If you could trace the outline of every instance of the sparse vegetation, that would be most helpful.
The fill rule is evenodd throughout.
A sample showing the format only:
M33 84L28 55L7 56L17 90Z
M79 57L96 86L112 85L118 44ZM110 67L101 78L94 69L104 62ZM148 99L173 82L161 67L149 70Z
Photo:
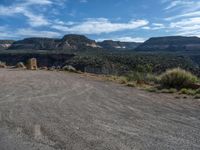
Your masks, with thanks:
M122 76L107 76L107 80L116 82L122 84L127 84L127 82L128 82L126 77Z
M176 93L177 91L177 89L171 88L169 89L161 89L160 92L163 93Z
M160 79L160 83L163 87L170 88L174 88L178 89L185 88L190 88L192 84L194 84L198 82L198 78L195 75L191 74L191 73L179 68L175 68L177 69L172 69L167 71L161 75Z
M158 92L159 91L158 88L154 87L152 87L144 89L149 92Z
M129 82L128 81L127 86L132 87L137 87L137 83L135 82Z
M196 94L194 98L196 99L200 99L200 94L197 94L197 96Z
M182 88L184 89L181 89L179 93L181 94L190 95L195 95L196 91L195 93L195 90L191 89Z

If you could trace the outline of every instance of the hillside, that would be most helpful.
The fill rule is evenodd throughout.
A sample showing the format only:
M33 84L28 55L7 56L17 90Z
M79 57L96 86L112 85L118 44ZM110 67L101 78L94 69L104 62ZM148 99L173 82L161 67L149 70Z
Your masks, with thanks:
M151 38L142 44L138 46L135 50L138 51L166 51L170 52L177 51L192 51L199 50L200 52L200 38L196 37L190 37L174 36L170 36L168 37L159 37Z

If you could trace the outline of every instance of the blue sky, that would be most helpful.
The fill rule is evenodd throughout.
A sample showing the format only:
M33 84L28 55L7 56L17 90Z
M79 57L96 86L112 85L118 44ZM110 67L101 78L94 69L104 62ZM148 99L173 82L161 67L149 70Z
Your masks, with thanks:
M0 0L0 39L22 39L28 37L50 37L59 38L66 34L83 34L90 38L100 41L101 40L108 39L124 41L134 41L141 42L151 37L176 35L191 36L200 36L200 0Z

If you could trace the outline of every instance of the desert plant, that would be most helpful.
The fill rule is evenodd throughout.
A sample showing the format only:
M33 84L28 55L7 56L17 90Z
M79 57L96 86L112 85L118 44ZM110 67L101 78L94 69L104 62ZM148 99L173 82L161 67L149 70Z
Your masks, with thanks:
M159 90L155 87L152 87L144 89L149 92L158 92Z
M135 72L131 72L125 75L127 79L127 81L135 81L139 83L153 83L151 82L156 83L157 81L157 77L155 75L147 73Z
M127 82L127 78L123 76L119 76L111 75L113 76L109 76L108 75L107 80L116 82L122 84L126 84Z
M196 90L183 88L184 89L181 89L179 93L182 94L191 95L195 95L196 94Z
M129 82L128 81L127 86L132 87L136 87L137 85L137 83L133 82Z
M196 94L194 98L196 99L200 99L200 94L197 94L197 96Z
M200 88L196 90L196 94L200 94Z
M172 69L167 71L160 76L160 83L163 87L172 88L180 89L183 88L190 88L191 85L198 82L198 78L195 75L191 74L191 73L179 68L174 68L176 69Z
M172 88L168 89L161 89L160 92L163 93L176 93L178 91L176 89Z

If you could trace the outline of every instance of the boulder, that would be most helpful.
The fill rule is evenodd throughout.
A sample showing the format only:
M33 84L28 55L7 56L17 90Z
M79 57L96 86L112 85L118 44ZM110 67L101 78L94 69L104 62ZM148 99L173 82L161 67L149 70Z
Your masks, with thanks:
M0 60L0 68L6 68L6 63L5 62L1 62Z
M48 69L48 70L53 71L57 70L56 69L56 68L57 67L53 66L49 68Z
M67 71L73 72L77 72L77 71L73 66L69 65L64 65L66 66L62 67L62 70Z
M48 70L48 67L44 66L44 67L39 68L42 70Z
M19 68L26 69L26 67L23 62L19 62L16 64L16 68Z

